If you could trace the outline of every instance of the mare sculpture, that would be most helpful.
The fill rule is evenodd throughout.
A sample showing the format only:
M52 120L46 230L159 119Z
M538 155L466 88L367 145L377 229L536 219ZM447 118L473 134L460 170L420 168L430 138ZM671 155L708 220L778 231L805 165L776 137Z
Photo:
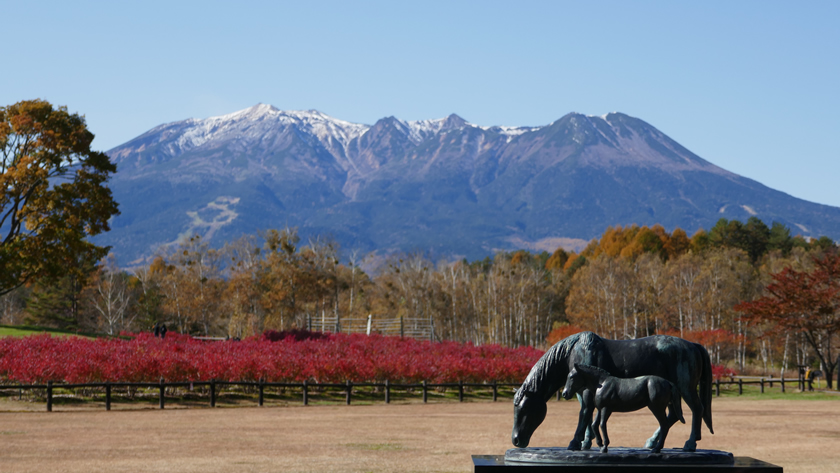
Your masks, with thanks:
M660 433L658 442L651 449L651 453L660 453L670 428L678 420L685 423L682 413L680 396L675 386L665 379L657 376L644 376L633 378L617 378L600 368L575 363L567 378L561 397L568 400L577 393L588 403L593 403L598 412L592 425L596 442L602 453L607 453L610 442L606 425L612 412L631 412L648 407L659 422ZM666 415L668 407L671 411Z
M700 345L675 337L660 335L630 340L611 340L602 338L591 332L581 332L558 342L539 359L514 397L514 424L512 434L512 444L517 447L527 447L533 433L544 419L547 411L547 401L564 385L568 375L575 363L598 367L617 377L628 378L650 375L659 376L673 383L692 412L691 433L682 450L694 452L701 437L701 418L712 434L712 376L710 359L707 351ZM577 428L568 450L590 449L593 437L592 420L594 406L578 396L581 406ZM661 429L657 429L653 436L646 442L646 447L651 448L659 443Z

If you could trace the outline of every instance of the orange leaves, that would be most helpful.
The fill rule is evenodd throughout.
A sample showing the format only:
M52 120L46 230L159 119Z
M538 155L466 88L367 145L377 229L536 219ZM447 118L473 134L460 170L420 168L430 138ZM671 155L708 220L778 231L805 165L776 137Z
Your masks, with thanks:
M580 332L585 331L579 327L573 325L565 324L566 325L559 324L555 324L555 326L549 334L546 339L548 346L551 346L564 339L570 336Z
M50 277L65 273L69 262L87 259L95 261L104 256L106 250L87 243L85 238L108 230L108 219L119 212L109 189L103 185L116 168L104 154L89 149L93 134L88 131L83 117L68 113L65 107L55 108L45 100L31 100L0 108L0 160L0 228L4 229L0 237L0 295L33 278Z
M656 254L664 259L677 257L690 249L690 243L684 231L678 228L674 230L673 234L668 234L662 226L657 224L651 227L634 225L626 227L618 226L608 228L599 240L594 240L581 254L587 257L595 257L604 254L612 258L620 257L625 259L634 260L646 252Z

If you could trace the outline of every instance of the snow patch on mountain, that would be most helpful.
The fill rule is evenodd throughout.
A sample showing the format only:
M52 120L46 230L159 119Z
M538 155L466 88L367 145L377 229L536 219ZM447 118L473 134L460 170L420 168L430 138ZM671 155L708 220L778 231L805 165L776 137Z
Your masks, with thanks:
M252 107L229 114L203 119L191 119L180 122L188 128L171 145L171 151L175 154L199 147L212 140L223 137L250 138L259 139L280 127L295 126L301 131L314 136L326 145L331 141L338 144L339 148L346 149L349 142L365 133L370 127L366 125L353 123L333 118L316 110L300 111L282 111L271 105L265 104L258 104Z
M437 119L410 121L405 121L399 120L399 122L405 126L410 140L415 143L419 143L439 133L447 119L442 117L441 119Z

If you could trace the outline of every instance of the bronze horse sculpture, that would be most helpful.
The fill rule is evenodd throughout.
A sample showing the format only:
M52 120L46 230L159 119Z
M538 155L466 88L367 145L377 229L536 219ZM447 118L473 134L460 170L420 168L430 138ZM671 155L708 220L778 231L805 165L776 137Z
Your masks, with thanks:
M527 447L533 433L544 419L547 411L547 402L565 383L568 375L575 363L598 367L617 377L630 378L649 375L658 376L673 383L692 412L691 434L682 449L686 451L696 451L697 441L701 440L701 418L712 434L712 376L710 359L707 351L700 345L675 337L661 335L629 340L611 340L602 338L591 332L581 332L558 342L539 359L514 397L514 424L512 434L512 444L517 447ZM568 450L590 449L593 437L592 421L594 406L578 396L581 406L577 428ZM657 429L653 436L646 442L646 447L651 448L659 443L661 429Z
M597 444L603 453L607 453L610 442L606 424L612 412L632 412L646 407L650 409L659 423L659 440L651 449L652 454L661 452L670 427L678 420L685 423L682 413L680 396L676 386L663 378L649 375L632 378L617 378L600 368L575 363L567 378L561 397L567 400L579 393L586 403L591 403L598 411L592 426ZM671 411L666 415L667 408Z

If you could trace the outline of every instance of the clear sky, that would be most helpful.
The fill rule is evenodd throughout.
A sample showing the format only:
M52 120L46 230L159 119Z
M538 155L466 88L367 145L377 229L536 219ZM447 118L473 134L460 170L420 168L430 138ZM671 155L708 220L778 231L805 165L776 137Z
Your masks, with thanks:
M729 170L806 200L840 207L840 2L711 1L693 2L669 1L418 1L229 1L57 2L0 0L3 59L0 68L0 106L39 97L86 116L98 150L110 149L164 122L226 114L262 102L287 110L316 109L342 120L370 124L387 115L409 120L439 118L454 112L479 125L545 125L572 111L595 116L617 110L649 122L703 158Z

